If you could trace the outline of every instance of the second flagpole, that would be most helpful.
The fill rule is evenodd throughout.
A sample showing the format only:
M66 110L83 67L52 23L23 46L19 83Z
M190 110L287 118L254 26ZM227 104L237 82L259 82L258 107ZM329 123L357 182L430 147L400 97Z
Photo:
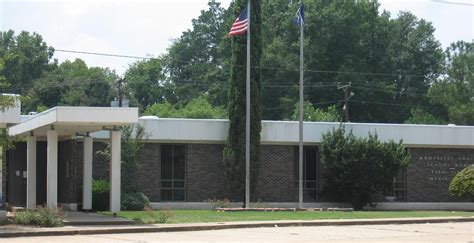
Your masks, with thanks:
M304 77L304 58L303 54L304 48L304 22L303 17L301 14L301 8L298 12L300 15L300 56L300 69L299 92L299 208L303 208L303 160L304 156L303 137L303 133L304 125L303 127L304 115L304 83L303 79ZM300 8L304 7L303 6L303 0L301 0Z
M246 185L245 186L245 207L249 209L250 203L250 107L251 103L250 94L250 65L251 67L250 58L250 49L251 17L251 0L248 0L247 12L248 16L247 42L247 54L246 77L246 135L245 154L246 160L245 181Z

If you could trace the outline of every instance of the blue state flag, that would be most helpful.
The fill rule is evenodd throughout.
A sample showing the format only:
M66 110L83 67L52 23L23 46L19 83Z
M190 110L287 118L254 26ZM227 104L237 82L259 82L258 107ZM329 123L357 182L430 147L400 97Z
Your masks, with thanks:
M298 8L294 21L294 23L297 27L298 26L304 25L304 4L300 4L302 5Z

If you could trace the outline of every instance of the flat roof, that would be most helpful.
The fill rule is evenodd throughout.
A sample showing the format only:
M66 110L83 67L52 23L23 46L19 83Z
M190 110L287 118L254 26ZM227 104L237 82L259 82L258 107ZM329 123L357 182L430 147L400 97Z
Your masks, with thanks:
M360 137L368 137L369 132L373 134L377 133L379 140L386 141L392 140L397 141L402 140L405 145L411 147L453 147L474 148L474 126L430 125L404 124L360 123L345 123L346 131L352 131L355 136ZM218 119L180 119L142 117L138 119L138 123L144 126L149 142L178 143L224 143L227 137L229 125L228 120ZM284 144L295 145L299 142L298 131L298 121L262 121L261 144ZM304 122L304 144L317 144L321 142L323 135L340 126L340 123L334 122Z
M19 124L11 127L7 130L10 136L27 135L33 132L35 136L46 136L46 132L53 127L57 130L59 136L64 136L75 135L79 133L94 132L115 126L129 125L129 124L137 122L138 116L138 108L108 107L81 107L59 106L26 118Z

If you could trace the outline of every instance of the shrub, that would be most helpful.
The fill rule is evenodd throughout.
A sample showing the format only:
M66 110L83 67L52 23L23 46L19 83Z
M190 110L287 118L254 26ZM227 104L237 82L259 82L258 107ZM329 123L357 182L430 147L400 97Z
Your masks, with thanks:
M254 202L250 203L250 208L267 208L267 204L263 202L262 202L259 198L257 202Z
M356 138L351 132L346 134L345 128L341 126L330 133L324 135L321 147L321 154L325 181L323 193L328 196L333 200L351 203L355 210L360 210L367 204L372 202L372 195L379 193L384 193L392 188L393 178L397 175L401 168L407 165L410 159L410 155L401 142L397 143L392 141L384 143L380 142L376 135L369 134L369 138Z
M21 212L17 212L15 216L12 220L14 224L31 226L48 227L58 227L63 226L63 218L64 218L58 209L54 208L43 207L36 209L27 209Z
M150 202L147 196L140 192L126 192L122 194L121 201L121 206L122 210L133 211L139 211L143 210L146 206L148 206Z
M102 180L93 180L92 185L92 193L93 195L92 208L97 211L104 211L108 210L109 206L109 199L110 195L109 192L110 184L109 186L109 181L105 179L100 179Z
M450 184L449 189L452 194L457 197L463 198L467 198L474 201L474 165L472 165L465 168L456 174L453 178Z
M230 201L226 198L222 199L222 200L215 198L211 199L206 200L206 202L208 202L212 205L213 209L220 208L225 208L229 207Z
M144 207L147 214L152 220L153 221L147 223L169 223L173 216L173 212L169 209L156 211L153 210L149 207Z

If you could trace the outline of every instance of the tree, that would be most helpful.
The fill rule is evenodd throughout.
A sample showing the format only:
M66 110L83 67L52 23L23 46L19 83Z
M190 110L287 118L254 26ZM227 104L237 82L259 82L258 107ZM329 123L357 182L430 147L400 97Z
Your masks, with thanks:
M467 198L473 200L474 200L474 165L472 165L465 168L456 174L453 178L450 184L449 189L452 194L457 197L463 198Z
M311 103L307 101L308 102L304 102L304 121L330 122L338 122L342 121L340 112L337 110L336 106L330 106L326 111L322 109L318 108L315 108ZM299 114L299 106L298 102L295 106L294 112L292 118L292 120L298 120Z
M121 167L122 165L121 187L124 193L129 192L141 192L142 190L138 182L139 171L143 163L140 159L141 150L144 146L144 140L147 139L144 127L140 125L131 125L122 128L122 144L121 148L122 160Z
M430 23L407 12L403 12L393 18L386 12L380 12L378 1L332 1L306 0L305 47L305 100L314 104L327 103L317 108L326 109L333 104L340 109L343 104L338 101L342 98L342 93L336 89L339 83L352 82L352 88L356 96L351 101L351 120L357 122L403 122L409 118L411 108L418 106L426 107L427 113L435 110L436 106L429 102L426 93L429 87L442 73L443 53L439 43L433 36L434 28ZM172 104L181 103L185 104L194 97L203 95L215 106L226 105L228 101L223 94L227 87L223 80L228 80L230 75L228 71L235 67L231 60L229 39L223 37L236 16L232 11L237 2L230 6L228 10L222 9L218 3L211 0L209 10L203 11L199 17L193 21L193 29L185 32L172 46L166 56L167 75L174 85L175 91L179 98ZM291 4L285 1L261 0L262 16L261 38L263 43L261 57L263 118L274 120L290 119L293 114L293 105L297 102L298 92L298 64L299 30L292 22L298 5L296 0Z
M202 97L197 98L192 100L182 108L177 108L172 104L167 102L153 105L146 109L144 113L147 115L153 115L162 118L184 118L207 119L218 119L227 118L227 114L226 110L222 107L214 107L208 102L206 98Z
M220 3L212 0L208 2L209 8L201 13L198 18L192 20L192 29L183 32L180 38L174 41L164 59L168 78L174 86L175 95L178 99L170 101L175 104L181 105L185 104L195 97L205 95L214 106L222 106L227 104L226 96L227 92L227 80L229 80L230 70L229 64L231 55L230 46L230 40L224 38L228 31L228 23L231 17L232 21L236 19L232 14L232 3L228 10L222 8Z
M351 82L355 97L351 102L351 120L357 122L404 122L408 117L410 106L415 105L427 105L426 92L430 82L434 81L441 71L443 57L439 42L435 40L433 35L434 29L430 23L419 19L409 13L402 13L396 18L391 18L387 12L379 13L379 3L369 1L314 1L305 1L307 10L306 25L306 39L306 66L315 71L306 73L305 83L316 85L306 87L307 100L313 103L328 102L340 99L342 95L336 88L338 83L346 83ZM329 72L317 72L320 70L328 70Z
M411 111L411 115L409 119L405 121L405 123L410 124L437 124L441 125L442 124L446 124L446 122L445 121L441 119L436 117L430 113L426 112L420 108L412 108Z
M53 48L47 45L39 34L35 33L30 34L29 32L23 31L15 36L14 30L0 31L0 64L5 67L0 70L0 76L3 76L8 84L10 90L19 94L25 95L32 85L34 81L42 76L42 74L50 68L50 62L54 52Z
M155 58L153 59L138 61L130 66L125 73L124 78L127 86L126 89L137 102L143 110L156 103L167 101L175 101L167 91L170 87L170 84L166 82L163 67L163 61L159 58Z
M181 116L178 113L178 111L174 105L168 102L163 102L165 103L159 103L148 107L144 112L145 115L149 115L156 116L160 118L177 118Z
M148 206L149 200L142 192L142 186L138 182L139 173L142 168L143 163L140 159L141 150L144 146L146 138L147 139L144 127L138 124L122 127L121 136L121 185L121 206L122 210L143 210L145 206ZM96 184L96 189L93 189L93 192L97 193L97 198L94 200L101 210L107 206L108 198L109 183L108 180L93 181L93 188ZM106 148L98 152L106 161L110 160L110 143Z
M410 159L410 155L401 142L397 143L392 141L388 142L380 142L376 135L369 134L369 138L356 138L351 132L347 133L344 127L342 126L332 131L323 135L323 139L320 147L324 178L326 178L323 193L335 200L344 202L351 203L355 210L360 210L366 205L372 201L372 196L377 193L384 193L390 190L392 187L393 178L397 175L401 168L406 167Z
M84 106L109 106L114 96L113 86L118 77L114 72L106 68L92 67L88 67L82 59L77 59L73 62L67 60L50 71L44 73L43 77L37 80L29 93L32 98L29 105L29 110L35 110L40 106L53 107L59 105Z
M245 80L246 74L246 35L236 36L232 38L232 61L229 94L229 103L228 107L229 117L229 132L224 151L225 177L227 187L244 198L245 192L245 160L246 102L246 84ZM250 141L251 187L255 188L260 159L260 138L262 113L261 84L260 60L262 47L261 42L261 3L258 1L252 1L250 22L251 30L251 67L251 85L250 89L251 93L250 132ZM234 16L238 16L245 7L246 1L239 0L235 2Z
M446 50L446 76L434 83L430 89L428 95L432 103L433 103L447 111L446 119L451 123L469 125L474 125L474 42L467 42L461 41L454 43Z

